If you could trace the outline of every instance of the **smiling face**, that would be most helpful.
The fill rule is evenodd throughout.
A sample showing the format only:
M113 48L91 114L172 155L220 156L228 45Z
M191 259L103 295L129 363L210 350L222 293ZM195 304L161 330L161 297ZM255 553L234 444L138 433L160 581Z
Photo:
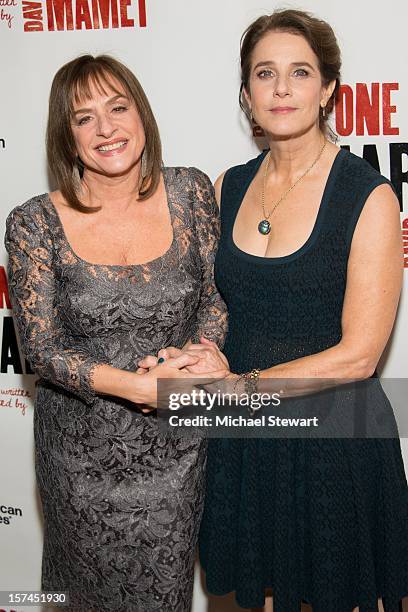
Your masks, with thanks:
M125 174L135 167L140 160L145 144L145 135L142 123L134 101L129 96L122 85L115 78L111 77L103 83L90 80L87 95L77 92L73 102L73 115L71 123L71 127L77 154L85 166L85 170L108 176L117 176Z
M264 35L254 48L251 60L251 70L248 87L244 92L255 121L263 128L266 134L274 138L281 139L299 136L319 126L319 114L321 105L326 105L335 87L335 82L324 86L319 68L318 59L309 44L303 36L281 31L273 31Z

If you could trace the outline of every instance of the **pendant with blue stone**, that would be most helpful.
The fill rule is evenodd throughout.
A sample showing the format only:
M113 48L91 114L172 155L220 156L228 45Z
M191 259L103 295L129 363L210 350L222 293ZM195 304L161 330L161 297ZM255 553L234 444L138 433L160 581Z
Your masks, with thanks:
M264 219L259 223L258 228L259 233L263 235L267 235L269 234L271 230L271 226L268 220Z

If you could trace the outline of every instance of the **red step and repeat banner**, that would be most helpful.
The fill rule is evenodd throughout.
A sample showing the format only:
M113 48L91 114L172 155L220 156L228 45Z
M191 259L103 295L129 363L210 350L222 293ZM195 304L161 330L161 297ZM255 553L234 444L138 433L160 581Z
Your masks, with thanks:
M198 166L214 179L226 168L255 156L259 152L247 122L238 108L239 70L239 39L245 27L258 16L281 5L251 0L0 0L0 80L1 84L0 147L1 222L3 226L10 209L35 195L52 189L46 167L44 139L49 89L54 74L61 65L83 52L112 54L127 64L139 78L150 100L160 128L166 165ZM332 122L341 144L370 162L392 181L399 197L405 248L405 266L408 270L408 78L404 40L407 35L405 0L396 0L385 5L365 0L348 4L318 0L306 0L294 7L311 11L329 22L338 35L343 57L343 83ZM10 307L5 269L6 255L3 248L0 257L1 356L0 395L0 590L38 590L40 583L42 528L34 477L32 432L34 377L20 350ZM408 277L405 271L405 285L396 325L382 362L382 376L406 379L408 358L408 312L407 293ZM193 612L238 610L231 598L208 600L197 569ZM408 466L408 444L406 439L401 441ZM372 249L376 248L377 236L372 236Z

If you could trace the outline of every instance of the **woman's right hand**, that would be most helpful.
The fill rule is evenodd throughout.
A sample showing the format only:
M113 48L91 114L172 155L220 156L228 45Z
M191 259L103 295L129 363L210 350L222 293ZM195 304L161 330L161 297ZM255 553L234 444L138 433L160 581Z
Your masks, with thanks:
M147 374L149 371L151 369L158 365L159 357L165 360L173 357L177 357L182 354L182 350L175 347L166 347L168 348L162 349L158 352L157 356L151 355L146 356L138 362L138 367L136 371L137 374ZM139 407L143 413L147 414L155 410L155 408L151 406L142 403Z
M183 354L183 350L175 347L170 346L162 349L158 352L157 356L151 355L146 356L138 362L138 368L137 373L144 373L148 371L157 365L160 358L164 359L165 361L179 356Z
M196 364L200 360L198 356L191 355L180 351L180 355L168 359L161 363L157 363L158 358L149 356L142 360L152 364L149 368L138 368L137 374L137 387L138 403L146 405L153 409L157 407L157 386L158 380L165 379L175 380L183 378L186 378L187 372L181 372L182 369L188 366ZM150 409L142 409L145 413Z

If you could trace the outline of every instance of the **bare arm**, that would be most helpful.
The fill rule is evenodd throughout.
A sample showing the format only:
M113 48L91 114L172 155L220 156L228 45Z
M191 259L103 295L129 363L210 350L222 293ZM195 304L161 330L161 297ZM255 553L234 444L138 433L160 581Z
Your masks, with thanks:
M394 322L401 289L403 272L403 253L398 200L388 185L380 185L372 191L363 208L354 232L348 261L347 282L342 315L342 340L336 345L321 352L272 367L261 371L262 387L268 392L268 380L281 379L290 379L283 390L286 395L302 395L351 381L362 380L372 375L389 338ZM224 174L215 183L215 193L219 201ZM236 381L237 375L231 374L228 378ZM283 381L278 383L281 390Z
M394 323L402 282L403 266L402 268L403 254L398 201L388 185L379 185L369 196L364 206L354 232L348 264L347 281L342 317L342 339L337 345L319 353L276 366L261 372L261 378L280 378L317 379L314 384L316 390L324 385L320 379L333 379L338 384L349 379L358 380L367 378L372 375L389 338Z

